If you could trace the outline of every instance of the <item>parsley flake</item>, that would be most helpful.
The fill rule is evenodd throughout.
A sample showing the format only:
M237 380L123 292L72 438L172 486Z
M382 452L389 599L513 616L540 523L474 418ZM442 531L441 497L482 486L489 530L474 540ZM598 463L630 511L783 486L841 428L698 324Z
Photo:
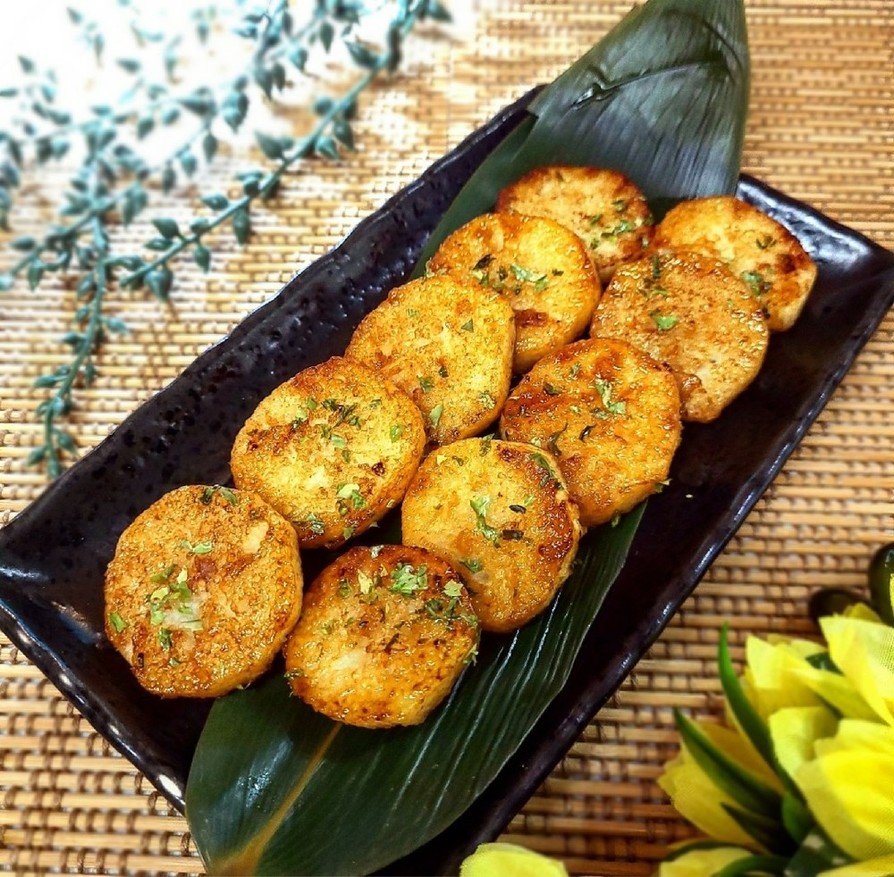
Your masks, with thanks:
M425 393L429 392L433 387L433 382L430 377L424 376L417 376L418 381L420 386Z
M210 541L202 541L194 544L185 539L179 543L179 547L183 548L195 555L204 555L210 553L213 549L213 543Z
M460 563L473 573L477 573L481 571L483 567L480 560L472 558L468 558L466 559L461 559Z
M108 619L115 631L119 633L124 630L128 623L123 619L119 613L113 611L108 614Z
M404 596L413 596L417 592L426 588L428 583L427 565L420 565L417 569L407 562L398 565L391 574L392 584L389 590Z
M661 314L659 310L655 309L649 315L659 330L663 332L668 331L678 324L679 319L677 316L672 314L668 315Z
M440 403L434 407L429 414L429 420L433 428L437 428L444 409L443 403Z
M474 332L474 324L473 319L469 319L468 321L461 326L461 330L468 332Z
M491 501L491 497L487 495L471 498L470 505L476 515L476 529L489 541L496 547L499 547L499 535L498 531L487 523L486 518L487 512Z

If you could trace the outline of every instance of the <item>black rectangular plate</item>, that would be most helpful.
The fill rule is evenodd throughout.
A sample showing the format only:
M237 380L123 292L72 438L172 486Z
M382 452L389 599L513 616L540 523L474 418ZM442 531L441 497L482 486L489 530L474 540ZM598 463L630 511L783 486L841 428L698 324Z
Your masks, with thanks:
M244 320L229 337L199 357L177 380L130 416L112 435L65 474L0 533L0 627L115 747L127 756L176 807L181 808L190 761L210 703L191 700L161 700L143 691L103 635L102 580L120 532L162 493L184 484L228 482L228 456L235 434L260 399L299 370L343 351L357 322L410 273L431 231L473 170L524 115L525 98L494 118L358 226L345 242L287 283L274 299ZM496 780L446 832L389 870L393 873L450 873L473 847L502 829L546 776L667 623L772 480L894 301L894 254L757 181L743 178L738 193L789 227L820 266L817 284L795 329L772 338L766 362L756 382L712 425L688 425L672 470L670 487L650 501L629 559L583 645L570 680Z

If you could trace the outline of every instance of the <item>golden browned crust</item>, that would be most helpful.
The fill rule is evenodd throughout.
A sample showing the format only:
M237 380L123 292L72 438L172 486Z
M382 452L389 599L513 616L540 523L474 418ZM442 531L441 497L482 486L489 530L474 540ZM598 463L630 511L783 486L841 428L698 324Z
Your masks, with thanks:
M680 388L684 420L705 422L713 420L756 376L767 352L768 332L763 310L744 283L722 263L704 255L678 252L649 256L618 269L593 316L591 336L623 338L671 367Z
M399 503L422 455L426 441L421 415L408 397L380 375L352 360L335 357L301 372L263 399L237 436L231 453L231 468L237 487L258 492L295 526L301 547L335 547L365 530Z
M640 257L652 239L652 215L644 195L630 179L615 170L588 167L550 166L533 170L503 190L498 197L496 210L551 218L575 232L585 244L603 283L607 283L618 265Z
M425 460L411 483L402 510L402 531L405 542L426 547L446 557L462 575L472 595L472 603L484 630L506 632L521 626L545 608L570 573L581 533L577 509L570 501L564 481L551 454L530 445L484 438L464 440L441 448Z
M302 576L294 530L273 508L249 492L191 485L168 493L143 512L122 534L105 577L105 631L113 646L126 658L142 687L162 696L215 697L247 683L265 671L297 620L301 608Z
M287 675L294 693L320 713L343 723L370 728L420 724L450 691L467 662L474 657L479 628L461 577L445 560L421 548L396 545L353 548L321 572L307 591L303 613L285 648Z
M452 277L437 275L410 282L393 290L385 301L364 318L351 339L345 356L363 363L391 380L412 398L423 414L428 437L434 444L443 444L481 432L498 417L510 385L516 324L511 306L498 293L475 284L463 284Z
M433 273L448 272L466 283L471 282L496 291L505 297L515 312L516 336L513 368L517 372L526 371L541 357L576 339L585 332L601 291L601 284L583 243L573 232L549 219L505 213L483 215L471 221L448 237L429 262L428 268Z
M766 311L769 330L782 331L791 327L801 312L816 278L817 268L799 242L785 227L755 207L731 196L717 196L683 202L670 210L656 229L653 248L657 250L680 250L697 252L724 261L733 273L742 279Z
M681 438L680 403L676 383L669 370L624 340L602 338L577 342L540 361L512 392L501 418L501 434L509 440L530 442L552 451L586 527L601 524L630 509L651 494L668 476L671 460Z

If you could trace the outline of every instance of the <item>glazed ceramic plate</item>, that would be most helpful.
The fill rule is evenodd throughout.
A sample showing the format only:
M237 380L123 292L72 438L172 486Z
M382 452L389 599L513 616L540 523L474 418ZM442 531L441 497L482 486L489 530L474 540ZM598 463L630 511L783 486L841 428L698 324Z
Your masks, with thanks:
M247 318L228 338L201 356L183 375L141 408L0 533L0 627L111 743L129 759L180 809L191 757L210 704L197 701L163 701L143 691L103 636L102 579L118 537L135 516L165 492L183 484L228 482L228 454L236 432L262 396L300 370L343 351L355 326L394 286L407 279L433 227L473 170L523 115L523 101L497 116L356 228L344 243L289 282L273 300ZM820 266L817 285L795 329L771 339L768 357L757 381L712 425L688 425L672 470L670 487L650 501L628 561L590 631L568 683L497 778L452 827L389 872L447 873L480 841L495 835L524 803L667 623L779 470L894 300L894 254L754 180L742 179L739 194L789 226Z

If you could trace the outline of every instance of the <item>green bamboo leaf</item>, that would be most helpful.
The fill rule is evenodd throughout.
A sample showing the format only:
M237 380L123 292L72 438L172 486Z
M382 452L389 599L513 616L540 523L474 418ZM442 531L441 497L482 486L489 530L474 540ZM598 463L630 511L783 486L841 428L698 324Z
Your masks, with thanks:
M724 624L721 629L718 651L718 662L719 676L726 700L741 729L751 742L768 766L775 769L776 765L773 747L768 728L747 697L733 666L728 645L728 625Z
M549 609L512 636L484 638L477 664L469 669L447 702L421 726L379 732L339 725L321 717L290 696L286 682L278 677L252 689L230 695L215 704L196 751L187 786L186 803L191 832L211 873L364 874L386 865L444 829L493 778L564 684L582 641L608 589L623 564L642 512L633 512L614 527L602 527L589 534L577 568ZM345 830L350 825L350 838L333 844L334 820Z
M781 795L765 784L714 746L706 735L690 720L676 709L674 715L683 743L694 759L717 787L733 798L736 802L748 811L778 820L781 808Z
M529 115L474 173L433 234L422 257L425 262L448 234L494 205L498 191L533 168L551 164L592 165L619 169L633 179L648 197L657 212L679 198L735 192L740 164L749 89L749 63L743 2L705 3L701 0L652 0L637 8L531 103Z
M633 514L614 527L599 528L584 539L575 572L546 612L510 637L484 636L477 665L469 669L446 703L420 727L375 732L335 725L289 697L287 685L279 677L215 703L193 761L185 797L191 830L209 871L216 873L362 874L384 867L442 831L463 812L512 755L569 676L581 643L626 555L640 513ZM748 61L742 0L707 5L699 0L649 0L535 100L531 113L480 166L430 239L432 247L465 221L492 208L497 191L532 167L557 162L614 166L634 177L651 198L676 198L733 191L738 174L748 90ZM734 773L735 782L779 819L780 795ZM325 24L318 35L327 44Z

